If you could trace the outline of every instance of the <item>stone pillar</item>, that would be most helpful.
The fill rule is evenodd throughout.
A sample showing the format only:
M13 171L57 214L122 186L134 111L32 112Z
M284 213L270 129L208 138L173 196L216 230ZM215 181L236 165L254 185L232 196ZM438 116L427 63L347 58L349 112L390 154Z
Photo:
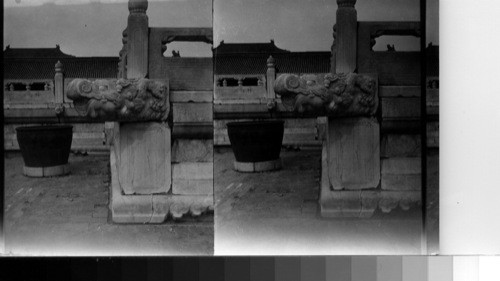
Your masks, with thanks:
M148 5L147 0L129 0L128 6L130 13L128 17L127 34L127 78L145 78L148 72L148 31L149 27L146 12Z
M330 68L330 72L333 73L335 73L336 67L336 40L337 36L336 29L336 25L334 25L333 28L332 37L333 35L333 42L331 48Z
M119 53L118 74L118 78L126 79L127 77L127 71L126 73L127 67L127 44L128 40L127 35L127 29L124 29L122 33L122 44L123 44L122 48Z
M64 83L63 66L62 64L59 60L55 65L54 87L55 103L63 103L64 101Z
M352 73L342 74L334 74L330 73L325 75L306 75L282 74L276 80L274 91L280 95L283 105L301 114L305 113L317 116L327 116L327 137L323 144L320 198L320 209L322 217L368 217L372 215L378 203L377 199L380 194L374 193L380 182L380 126L375 116L378 106L377 82L372 76ZM316 93L322 93L320 98Z
M322 184L320 198L320 204L322 216L327 217L368 217L372 215L377 206L377 195L370 192L363 192L364 189L373 189L378 187L380 180L380 126L375 117L362 117L340 118L329 116L327 123L327 139L324 145L324 156L322 174ZM351 73L356 70L357 34L357 13L354 7L356 0L337 0L338 7L337 14L337 22L334 28L333 36L335 41L332 47L331 73Z
M337 0L338 8L336 15L337 24L336 25L336 35L337 37L335 42L336 52L336 66L335 73L348 73L353 72L356 68L357 35L357 12L354 7L356 0Z
M276 96L274 90L274 85L276 77L275 60L271 55L267 60L267 70L266 74L267 84L267 97L270 99L274 99Z
M167 193L171 188L171 134L170 129L167 123L153 122L136 122L132 123L124 123L114 124L119 127L119 134L114 141L117 159L118 177L122 192L126 195Z
M108 122L105 126L107 141L111 143L110 154L111 178L110 209L113 221L119 223L156 223L164 221L170 211L179 213L170 209L172 199L169 193L172 188L171 141L171 131L167 122L170 110L170 93L167 80L153 80L142 78L126 80L101 80L91 81L83 79L74 79L68 84L66 95L88 118L101 121L114 121L113 126ZM193 213L200 213L198 205L193 207ZM183 203L182 207L188 211L191 206ZM128 102L129 95L136 97L133 102Z
M356 190L373 188L377 187L380 181L380 129L377 120L373 117L354 117L352 118L346 118L329 120L327 136L328 148L328 174L331 190Z

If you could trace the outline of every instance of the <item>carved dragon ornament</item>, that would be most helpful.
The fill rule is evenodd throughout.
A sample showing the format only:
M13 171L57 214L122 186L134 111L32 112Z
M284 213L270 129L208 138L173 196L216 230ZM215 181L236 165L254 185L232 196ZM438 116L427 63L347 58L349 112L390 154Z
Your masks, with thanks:
M99 80L91 81L83 79L75 79L68 84L67 97L72 100L76 110L89 118L109 121L123 121L127 122L140 121L163 121L167 119L170 110L168 82L164 81L141 78L137 79Z
M311 115L318 116L348 117L361 116L371 116L375 115L378 105L377 88L376 81L370 76L352 73L344 74L329 74L323 75L308 74L300 76L293 74L282 74L276 80L274 86L275 93L280 95L283 104L287 110L298 112L300 114L306 113Z

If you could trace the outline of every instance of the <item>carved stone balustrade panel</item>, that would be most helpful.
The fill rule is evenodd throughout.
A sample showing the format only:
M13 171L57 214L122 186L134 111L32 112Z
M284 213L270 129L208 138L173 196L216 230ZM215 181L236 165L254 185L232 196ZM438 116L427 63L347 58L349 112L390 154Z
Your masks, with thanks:
M344 117L352 117L371 116L375 115L378 106L377 85L376 80L369 76L354 73L340 74L309 74L300 76L293 74L284 74L279 76L276 80L274 87L275 93L281 96L282 101L286 109L302 114L304 113L315 116Z
M73 103L78 112L87 117L104 121L132 122L137 121L165 121L168 117L170 108L169 97L169 90L168 81L164 80L153 80L141 78L138 79L98 80L92 81L81 79L75 79L69 83L66 95Z

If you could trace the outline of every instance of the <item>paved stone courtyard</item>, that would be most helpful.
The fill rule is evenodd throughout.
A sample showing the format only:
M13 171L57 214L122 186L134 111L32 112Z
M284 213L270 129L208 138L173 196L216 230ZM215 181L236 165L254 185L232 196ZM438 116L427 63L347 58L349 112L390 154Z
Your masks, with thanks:
M313 255L420 254L421 254L421 212L419 207L405 211L398 208L387 214L377 210L372 219L322 219L317 211L317 203L319 192L321 149L313 148L299 150L282 150L283 169L279 171L260 173L238 173L232 169L234 157L230 148L216 148L214 159L214 170L216 202L215 213L215 254L220 255L291 255L302 254Z
M90 255L94 256L105 255L209 255L213 253L213 214L206 214L198 218L187 217L178 222L170 220L160 225L134 225L112 224L108 218L108 187L110 179L109 162L109 155L70 155L71 174L67 176L48 178L29 178L22 175L23 160L19 152L9 152L4 155L5 163L5 255Z

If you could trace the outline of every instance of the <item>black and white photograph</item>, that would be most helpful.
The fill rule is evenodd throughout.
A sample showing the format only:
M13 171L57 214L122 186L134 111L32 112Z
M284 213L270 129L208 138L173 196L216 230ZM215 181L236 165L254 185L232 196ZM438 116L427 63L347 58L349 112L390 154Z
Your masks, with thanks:
M3 126L2 184L0 195L0 280L98 280L269 281L428 280L499 281L500 227L500 160L500 97L498 89L500 2L493 0L17 0L3 0L2 58L3 86L1 90Z
M439 70L438 1L426 0L426 11L421 11L421 2L411 0L399 1L387 0L365 1L347 0L275 1L267 0L245 1L214 0L214 177L215 199L215 255L311 255L434 254L438 252L439 206L439 117Z
M5 254L17 256L78 256L213 255L213 169L212 78L212 1L149 1L145 0L95 1L6 0L4 4L4 79L3 93L4 109L5 213L4 220Z
M439 0L273 0L75 0L10 0L4 2L3 86L5 187L4 210L5 254L10 255L329 255L422 255L439 253L439 38Z

